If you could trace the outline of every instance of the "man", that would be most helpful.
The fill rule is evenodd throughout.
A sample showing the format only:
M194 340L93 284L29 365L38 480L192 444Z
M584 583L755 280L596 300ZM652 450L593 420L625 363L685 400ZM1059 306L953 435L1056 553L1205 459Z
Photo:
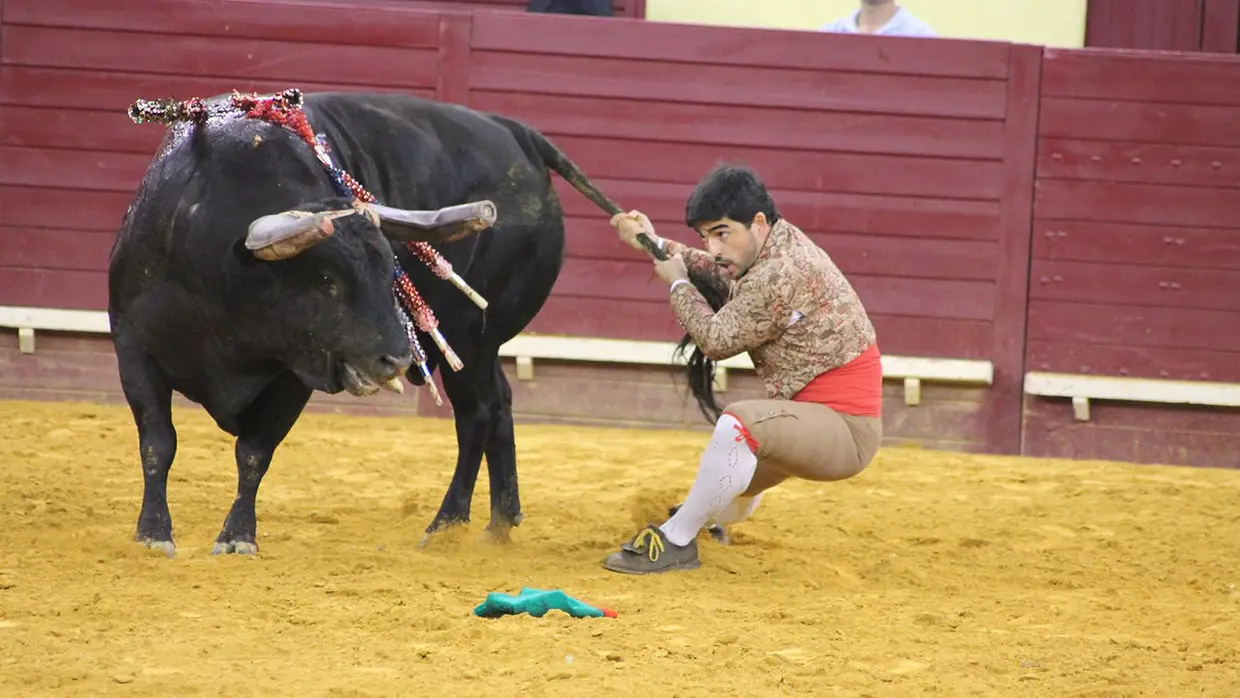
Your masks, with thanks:
M699 567L696 537L703 526L737 523L753 513L763 492L790 477L833 482L857 475L872 461L881 441L881 365L874 327L854 290L826 253L780 214L760 178L748 168L721 165L704 177L686 203L686 223L704 239L706 252L657 237L649 218L637 211L614 216L611 221L624 242L641 251L636 235L643 232L672 256L654 266L659 277L670 285L670 303L683 327L706 357L717 361L748 351L770 398L732 402L716 424L710 443L701 457L698 474L683 504L664 524L649 526L604 561L605 568L622 573L641 574ZM716 314L687 278L690 266L728 289L728 301Z
M936 33L931 27L915 17L906 9L897 5L894 0L861 0L861 7L850 15L823 26L820 31L840 33L857 33L896 36L935 37Z
M529 0L526 11L535 13L572 14L578 15L603 16L611 17L614 13L613 0Z

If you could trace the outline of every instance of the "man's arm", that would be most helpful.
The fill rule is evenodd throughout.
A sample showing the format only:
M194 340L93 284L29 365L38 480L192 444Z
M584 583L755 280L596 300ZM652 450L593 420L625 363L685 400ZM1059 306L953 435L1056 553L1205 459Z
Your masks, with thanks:
M717 313L713 312L701 294L689 283L676 284L671 291L671 304L681 324L707 358L719 361L753 349L779 336L787 326L792 313L791 300L793 284L789 268L771 266L745 283L740 292Z
M626 214L622 213L615 214L610 221L617 231L622 241L637 251L646 254L648 250L636 240L638 235L645 234L670 257L680 254L685 263L686 268L692 272L695 279L701 280L715 288L721 297L726 298L729 289L727 280L722 276L720 267L716 265L712 256L708 253L659 236L655 233L654 228L646 215L636 211L632 211Z
M709 253L666 238L660 238L669 257L680 254L684 260L687 268L695 278L703 280L713 286L725 299L728 292L728 281L723 278L720 267Z

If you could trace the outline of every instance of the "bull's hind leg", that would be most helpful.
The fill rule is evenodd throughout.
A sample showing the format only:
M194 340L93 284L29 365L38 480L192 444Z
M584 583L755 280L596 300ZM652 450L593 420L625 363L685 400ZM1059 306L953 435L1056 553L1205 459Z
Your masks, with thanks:
M497 353L493 351L489 355L479 352L459 374L444 374L445 386L453 405L458 445L458 459L453 476L440 508L427 530L426 543L431 535L448 526L469 523L473 495L484 454L487 462L490 488L490 521L486 529L493 542L509 543L511 529L520 524L522 517L518 486L512 408L512 393Z
M432 535L450 526L469 523L472 499L483 456L487 454L489 471L494 468L489 451L494 438L495 414L501 403L501 395L507 395L507 404L511 403L511 394L505 381L502 391L496 383L496 376L503 377L496 351L485 352L478 350L464 358L464 366L460 372L444 371L442 375L445 389L453 408L458 448L458 457L454 473L439 510L427 529L423 544L429 541ZM511 442L512 436L510 425L506 438Z
M165 376L155 363L143 353L127 349L119 343L117 349L119 375L124 395L131 409L138 433L144 487L142 503L136 529L135 540L170 557L175 554L167 492L168 475L177 450L177 435L171 419L171 389Z
M490 416L490 426L485 448L485 456L488 469L491 505L490 520L487 529L493 541L504 543L510 542L510 529L520 524L522 517L519 494L512 409L512 391L497 356L493 367L496 398Z
M312 391L291 373L284 373L265 388L254 402L245 409L238 420L240 428L235 447L235 454L238 472L237 493L211 554L230 553L253 554L258 550L256 539L256 496L261 481L268 469L275 450L288 434L310 398Z

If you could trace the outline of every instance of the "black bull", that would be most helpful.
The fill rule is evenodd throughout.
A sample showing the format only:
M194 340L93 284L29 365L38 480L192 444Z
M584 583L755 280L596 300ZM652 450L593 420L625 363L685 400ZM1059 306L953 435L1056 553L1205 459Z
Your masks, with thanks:
M172 126L138 189L113 247L109 270L109 313L122 386L137 426L145 490L135 538L170 555L174 550L166 484L178 442L170 411L173 390L201 405L224 431L236 437L237 493L212 552L257 552L255 496L274 453L300 415L314 390L363 394L403 373L414 384L422 384L392 297L393 252L437 318L444 337L465 364L461 370L440 369L453 410L459 452L452 480L426 533L469 520L473 491L484 454L490 475L491 535L502 541L521 520L510 391L497 354L500 346L520 332L541 309L561 270L565 241L563 214L549 175L554 170L608 214L620 212L563 154L537 132L509 118L408 96L349 93L306 94L303 107L314 132L324 134L334 161L385 205L388 216L376 216L334 190L326 169L290 130L254 118L222 118ZM400 210L429 211L484 199L495 203L499 221L476 235L458 225L428 230L400 224ZM338 212L313 219L314 240L293 253L263 255L255 240L280 213ZM485 311L411 255L403 241L431 241L462 277L490 303ZM432 370L445 362L441 351L419 331Z

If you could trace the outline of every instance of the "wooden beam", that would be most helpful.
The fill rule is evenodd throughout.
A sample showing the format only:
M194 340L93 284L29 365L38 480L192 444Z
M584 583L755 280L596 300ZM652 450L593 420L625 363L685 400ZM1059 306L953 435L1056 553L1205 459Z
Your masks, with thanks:
M652 365L683 365L684 360L675 358L675 343L647 341L530 334L516 336L500 348L499 356L516 359L518 380L533 380L535 360ZM921 403L921 383L928 382L992 385L994 378L994 368L990 361L885 355L881 359L884 379L903 380L906 404L913 406ZM39 330L101 334L111 333L107 312L25 307L0 306L0 327L16 327L22 339L23 354L34 352L34 333ZM751 359L746 355L740 355L716 363L715 389L727 391L729 370L754 370Z
M1096 400L1231 407L1240 407L1240 383L1156 379L1038 372L1030 372L1025 375L1024 389L1026 394L1048 397L1071 398L1077 421L1088 421L1090 417L1090 400Z

